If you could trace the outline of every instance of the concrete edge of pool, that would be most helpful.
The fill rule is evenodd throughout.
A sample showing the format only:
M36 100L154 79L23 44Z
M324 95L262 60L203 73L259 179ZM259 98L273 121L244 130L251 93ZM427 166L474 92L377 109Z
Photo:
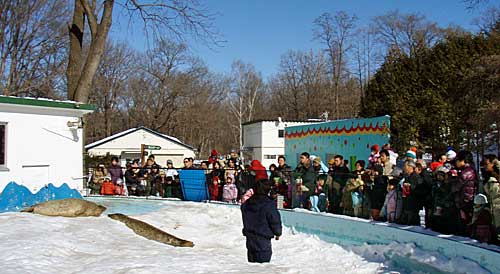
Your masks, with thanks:
M500 273L500 247L491 245L481 244L472 239L450 235L444 235L418 227L405 226L372 221L352 217L321 213L316 213L304 210L292 210L284 209L280 211L284 226L292 227L297 231L317 236L327 242L343 245L349 244L353 245L368 244L389 244L393 242L402 243L413 243L422 250L437 252L449 258L462 257L476 262L491 273ZM84 198L92 200L108 199L145 200L152 201L185 202L177 199L148 198L142 197L127 198L112 196L91 196ZM218 206L239 206L218 202L208 202Z

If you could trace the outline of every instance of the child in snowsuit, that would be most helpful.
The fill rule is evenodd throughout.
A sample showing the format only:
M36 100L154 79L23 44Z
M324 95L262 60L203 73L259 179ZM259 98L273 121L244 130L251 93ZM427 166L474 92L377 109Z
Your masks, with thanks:
M233 178L232 174L229 174L226 179L226 182L223 189L223 201L225 202L232 203L236 203L238 192L237 188L233 181L234 180L234 176Z
M496 236L495 230L492 224L492 217L490 209L487 206L487 197L483 194L477 194L474 199L474 204L473 217L468 229L472 238L476 239L481 242L490 243L495 240Z
M386 195L385 201L381 211L381 217L385 217L388 222L393 223L397 222L401 216L403 208L402 201L402 196L400 191L398 188L399 181L396 179L390 179L388 183L387 189L388 193Z
M219 192L219 186L220 182L218 176L214 176L211 183L210 182L209 188L208 186L210 196L210 200L214 200L216 201L218 200Z
M243 223L243 235L246 236L247 257L249 262L255 262L259 263L270 262L272 254L271 240L274 236L278 240L282 233L282 226L279 212L278 212L276 203L269 198L268 194L271 188L271 184L269 180L266 179L259 182L255 190L255 194L244 203L241 207Z
M328 192L328 190L326 186L325 187L326 176L320 175L322 176L318 176L314 193L310 198L311 208L312 211L319 212L326 212L328 200L327 202Z

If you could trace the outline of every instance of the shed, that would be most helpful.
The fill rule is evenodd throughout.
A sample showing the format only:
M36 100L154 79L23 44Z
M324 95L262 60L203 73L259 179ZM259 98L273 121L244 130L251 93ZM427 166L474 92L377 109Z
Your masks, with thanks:
M162 166L166 166L167 159L173 160L174 167L183 167L183 158L190 157L195 157L195 149L176 138L168 135L163 134L154 130L141 126L142 127L132 128L87 145L86 144L85 148L89 156L103 156L107 154L118 156L123 162L141 158L141 145L143 144L152 147L159 147L159 149L152 150L146 149L148 155L154 154L157 163Z
M94 106L71 101L61 101L45 99L0 96L0 192L4 189L7 184L12 181L25 186L33 192L36 192L49 183L59 186L66 182L72 188L83 190L83 137L82 118L84 114L93 112Z

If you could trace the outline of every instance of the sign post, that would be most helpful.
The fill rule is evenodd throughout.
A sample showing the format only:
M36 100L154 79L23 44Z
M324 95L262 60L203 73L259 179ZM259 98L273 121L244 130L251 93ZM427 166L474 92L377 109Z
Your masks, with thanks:
M145 162L146 151L144 150L160 150L161 148L160 146L154 145L149 145L141 144L141 156L142 162L141 162L144 167L146 163Z

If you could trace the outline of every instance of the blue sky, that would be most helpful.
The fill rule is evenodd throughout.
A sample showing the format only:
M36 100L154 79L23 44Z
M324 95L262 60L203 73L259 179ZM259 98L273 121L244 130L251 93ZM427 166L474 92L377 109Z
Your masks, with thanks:
M313 20L325 12L333 13L343 10L358 17L357 26L367 26L373 17L397 9L402 12L417 12L426 16L429 20L437 22L440 26L457 25L469 30L476 31L471 21L479 15L479 11L469 11L461 0L423 0L419 1L375 0L307 0L266 0L240 1L221 0L199 1L210 11L218 14L215 22L215 26L227 42L220 47L212 49L200 44L190 43L190 47L193 55L200 57L213 72L226 73L230 72L232 61L239 59L246 63L252 63L255 67L264 77L268 77L277 71L281 56L289 50L316 50L321 47L319 43L312 40ZM111 35L113 40L126 40L135 48L139 50L145 50L144 37L139 29L129 29L126 24L115 20Z

